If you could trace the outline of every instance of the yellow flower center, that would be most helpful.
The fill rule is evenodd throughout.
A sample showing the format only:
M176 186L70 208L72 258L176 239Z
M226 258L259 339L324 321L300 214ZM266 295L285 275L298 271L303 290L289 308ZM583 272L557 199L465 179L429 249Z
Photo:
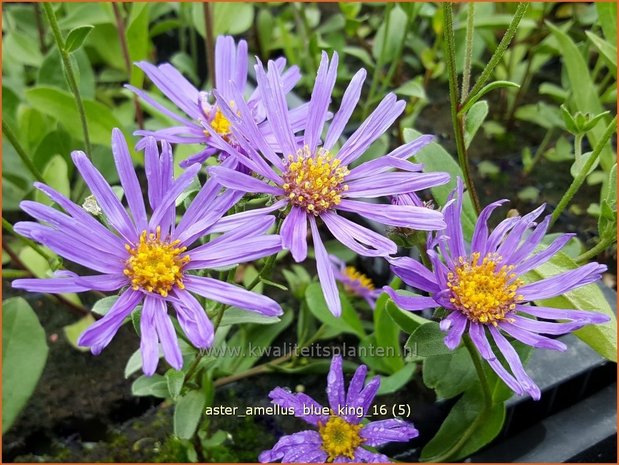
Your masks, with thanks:
M349 189L343 181L344 177L349 174L348 168L340 166L340 160L332 156L330 152L320 148L314 157L307 146L298 151L296 156L289 155L286 169L283 176L284 181L283 188L288 198L292 204L304 209L309 213L316 215L341 203L341 193Z
M512 271L514 266L501 266L502 257L494 253L486 255L480 262L480 254L476 252L469 258L460 257L458 264L453 272L448 273L448 286L451 291L450 302L466 316L471 321L485 324L490 323L496 326L499 321L506 319L506 315L513 311L517 302L522 300L522 296L517 294L518 288L523 284Z
M166 297L171 289L176 286L183 290L183 274L182 270L185 264L191 260L189 256L180 256L186 249L186 247L179 247L180 240L169 242L161 239L161 231L159 225L154 233L142 232L138 245L132 248L128 243L125 246L130 255L125 265L124 274L130 279L133 290L143 289L149 292L154 292Z
M362 287L367 289L371 291L375 289L374 285L371 279L364 274L360 272L355 268L351 266L347 266L344 271L344 273L349 279L353 281L357 281Z
M354 459L354 450L366 440L360 437L359 433L362 427L362 424L355 425L347 422L339 416L331 415L325 425L318 423L319 431L322 441L322 448L328 455L327 462L332 462L339 456L343 456Z
M210 123L211 127L220 135L223 137L230 135L231 131L231 124L229 120L225 117L219 108L217 108L214 119ZM205 130L205 134L208 135L208 131Z

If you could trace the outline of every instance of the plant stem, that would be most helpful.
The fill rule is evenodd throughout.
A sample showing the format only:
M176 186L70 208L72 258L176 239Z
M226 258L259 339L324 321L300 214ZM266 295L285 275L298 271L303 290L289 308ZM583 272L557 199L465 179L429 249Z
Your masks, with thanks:
M39 3L34 3L33 5L35 12L35 18L38 35L39 43L39 47L42 54L47 54L47 48L45 42L45 33L41 15L41 9Z
M598 142L593 151L581 169L580 173L576 176L556 207L552 214L549 230L556 222L563 211L580 188L584 182L592 166L596 162L604 148L616 130L617 116L615 116L607 127L604 133Z
M486 82L491 76L494 69L498 64L504 54L515 34L517 30L518 26L528 7L528 3L524 2L519 3L515 14L508 28L492 56L482 72L480 76L471 90L467 99L481 90ZM464 106L466 101L462 102Z
M90 158L92 153L85 110L83 104L70 57L65 47L65 42L59 27L53 8L50 3L42 3L42 4L52 31L55 41L60 53L63 63L67 82L75 98L77 109L79 114L83 132L86 155Z
M484 398L485 405L488 409L492 407L492 396L486 375L483 366L481 358L474 344L468 335L464 335L463 339L465 346L469 352L479 378Z
M465 101L468 96L468 92L470 84L471 68L472 63L473 45L474 17L475 3L471 1L468 4L467 20L465 44L465 48L462 85L461 98L461 104Z
M543 155L550 141L554 135L555 127L550 127L547 131L542 141L538 147L529 166L523 170L525 175L530 174L535 166L539 161Z
M28 156L23 148L19 142L16 136L12 130L4 120L2 122L2 131L16 151L18 155L24 164L38 182L45 183L45 181L41 173Z
M583 264L589 260L595 257L606 250L616 242L616 237L609 237L599 240L601 241L589 250L578 256L575 260L578 264Z
M127 41L125 24L118 3L113 2L112 5L116 22L118 35L125 66L129 79L131 79L131 59ZM144 129L143 113L137 95L133 93L133 98L135 109L136 121L140 129Z
M205 2L203 5L203 9L205 28L205 40L206 56L209 80L213 88L216 87L215 68L215 46L213 30L213 20L209 3Z
M464 139L464 119L466 115L459 114L457 77L456 73L455 56L455 42L453 30L453 24L452 3L446 2L442 4L444 16L444 33L445 39L444 43L448 73L449 81L450 107L458 157L458 162L463 173L464 179L466 185L477 213L478 215L481 210L479 201L470 172L467 151Z

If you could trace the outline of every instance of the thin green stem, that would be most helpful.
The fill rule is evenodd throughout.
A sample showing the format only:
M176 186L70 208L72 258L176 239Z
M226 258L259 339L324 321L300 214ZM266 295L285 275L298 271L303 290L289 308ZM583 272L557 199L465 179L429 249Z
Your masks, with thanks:
M84 139L86 155L90 158L92 151L89 135L86 115L73 67L69 54L66 50L65 41L60 30L52 5L49 3L42 3L46 15L51 27L52 32L63 62L66 80L75 98L77 108L80 118Z
M524 174L526 175L530 174L543 155L551 140L555 132L555 128L551 126L547 131L542 141L538 147L533 157L530 165L524 169Z
M585 163L580 172L573 181L559 202L552 214L549 230L555 224L561 214L581 187L589 173L590 170L599 157L609 140L616 130L617 116L615 116L606 129L604 133L596 145L593 151Z
M580 133L575 135L574 144L574 148L575 160L579 160L581 158L582 154L582 144L584 137L585 133Z
M472 200L474 206L478 214L481 210L480 204L470 172L466 145L464 139L464 115L459 115L458 98L458 90L455 59L455 42L453 28L453 12L451 3L446 2L442 4L444 16L444 43L449 82L450 106L459 164L464 176L464 180Z
M471 68L472 64L473 46L474 19L475 9L475 3L471 1L468 4L467 20L465 44L465 48L463 74L461 96L460 102L462 103L467 99L470 84Z
M528 7L528 3L522 2L518 4L516 12L501 41L470 92L468 98L481 90L485 83L490 78L493 71L500 61L514 36L517 31L518 26Z
M575 260L578 264L583 264L587 262L591 259L596 257L601 253L605 251L617 241L616 237L607 237L602 239L601 239L599 243L589 250L578 256Z
M468 335L464 335L463 338L464 344L469 352L479 378L484 398L485 405L488 409L492 407L492 395L488 381L484 370L482 361L479 353L471 339Z
M28 169L37 181L44 183L45 181L41 173L30 158L29 158L24 149L19 142L16 136L12 130L4 120L2 122L2 130L4 134L15 149L18 155L24 164Z
M215 44L213 28L213 20L211 6L207 1L203 5L203 12L205 27L205 46L209 80L212 87L216 87L215 68Z

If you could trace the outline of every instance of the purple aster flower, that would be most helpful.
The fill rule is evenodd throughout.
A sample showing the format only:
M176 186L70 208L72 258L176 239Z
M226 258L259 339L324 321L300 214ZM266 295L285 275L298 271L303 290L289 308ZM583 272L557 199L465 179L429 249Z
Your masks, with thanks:
M407 284L429 294L429 296L402 296L386 286L385 290L400 308L412 311L438 307L444 307L449 313L440 323L441 330L448 332L444 342L448 348L455 350L466 330L481 355L512 390L519 395L529 394L536 400L540 398L540 389L524 370L523 363L505 335L533 347L565 351L566 347L563 342L547 337L569 333L589 324L603 323L609 320L607 315L591 311L562 309L531 305L532 301L551 298L598 280L607 267L596 263L591 263L530 284L525 284L520 277L552 258L575 234L563 234L544 250L536 251L549 227L550 215L537 224L535 220L543 213L544 205L525 215L505 219L490 233L486 222L493 211L507 201L503 200L492 203L482 211L475 227L470 246L466 245L463 237L461 216L462 210L463 185L460 179L444 211L448 228L429 239L428 253L434 270L428 270L420 263L408 257L390 259L393 272ZM506 364L494 353L497 348ZM436 249L440 250L441 259Z
M78 340L79 345L91 348L92 353L97 355L107 346L124 321L139 304L143 305L141 316L141 348L144 374L153 375L158 363L160 341L166 361L176 369L182 368L183 361L174 328L167 311L168 303L174 308L180 326L195 347L207 348L214 342L213 326L193 293L218 302L267 315L280 315L282 311L279 305L271 299L219 280L189 273L193 270L227 267L277 253L281 248L281 237L263 234L273 225L274 219L266 216L249 224L237 223L225 225L220 219L238 199L239 195L232 191L220 192L222 187L210 179L200 190L177 225L175 202L195 177L200 165L188 168L178 179L173 179L173 163L171 147L164 141L160 155L154 138L148 138L145 150L145 169L148 182L147 196L152 212L148 219L140 185L123 135L115 128L112 138L112 149L116 166L129 208L129 214L105 179L81 151L71 153L74 163L96 200L109 228L57 191L38 182L34 185L66 212L38 203L24 200L20 207L40 222L19 222L14 226L17 232L48 247L62 257L95 271L95 275L81 276L64 270L51 279L20 279L13 281L13 287L35 292L55 293L122 290L118 299L106 315L86 330ZM228 231L207 243L190 248L196 240L205 234Z
M372 281L369 277L362 273L352 266L347 266L345 262L333 255L328 256L333 264L334 269L335 279L341 283L346 291L350 293L366 300L370 308L374 309L377 298L383 293L382 289L376 289Z
M225 158L227 145L219 144L217 139L211 138L211 132L215 132L228 143L239 148L230 129L230 123L215 103L211 92L199 91L175 68L167 62L157 67L147 62L138 62L137 66L142 69L159 90L189 117L181 116L165 108L142 90L129 85L126 86L158 111L180 123L180 125L155 131L141 130L134 134L144 136L152 136L159 140L165 140L171 143L205 143L207 148L180 163L182 167L202 162L215 153L222 152ZM216 41L215 54L215 74L216 88L225 101L237 110L238 98L242 99L247 87L248 54L246 41L240 40L237 47L231 36L219 36ZM273 142L272 132L268 124L265 124L265 109L256 90L251 95L243 107L248 113L244 116L249 117L258 124L264 137ZM280 58L274 63L280 76L284 93L288 93L300 78L300 73L296 65L285 71L286 59ZM306 117L306 106L301 106L290 112L289 117L294 127L298 127L303 124ZM136 146L140 150L146 143L144 139ZM203 124L208 122L208 128Z
M426 230L443 229L445 225L441 212L411 205L379 205L357 199L371 199L419 190L446 183L449 179L448 173L421 173L422 166L406 160L432 140L431 136L423 136L377 159L349 168L392 124L403 111L406 102L397 100L394 94L387 95L374 111L336 152L334 148L358 102L366 72L362 69L354 76L344 94L339 111L335 114L322 143L321 139L337 74L338 55L334 53L331 60L323 53L308 110L308 118L301 137L297 138L288 114L283 83L274 62L269 62L267 72L260 63L256 66L258 88L266 108L266 113L275 134L277 150L264 138L254 120L242 116L248 113L237 89L233 100L240 103L240 116L226 103L227 99L215 92L222 112L231 121L233 134L247 156L243 156L230 145L228 151L262 180L221 166L210 168L211 175L226 187L240 191L274 195L278 200L268 209L253 211L251 216L289 206L281 228L284 247L290 250L295 261L300 262L307 257L307 234L308 222L312 233L318 274L329 309L336 317L342 313L333 269L318 230L319 218L337 240L358 254L369 256L385 256L396 253L397 247L393 241L342 216L337 212L354 213L387 225Z
M399 419L391 419L361 423L369 411L380 384L380 377L376 376L364 387L367 370L366 365L360 365L352 377L347 393L345 388L342 365L342 358L338 355L333 358L327 380L327 394L330 408L326 408L304 393L293 394L288 389L275 388L269 395L273 403L286 409L316 428L284 436L278 441L272 449L261 453L259 457L260 462L313 463L340 462L385 463L391 461L385 455L370 451L365 447L378 447L391 442L407 442L419 435L418 431L412 424Z

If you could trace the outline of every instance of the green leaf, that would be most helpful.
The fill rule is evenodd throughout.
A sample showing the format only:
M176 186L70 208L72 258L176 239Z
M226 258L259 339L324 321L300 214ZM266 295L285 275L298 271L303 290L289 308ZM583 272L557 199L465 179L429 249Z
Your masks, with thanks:
M415 161L424 164L424 172L448 172L451 178L449 183L431 189L432 194L439 205L443 206L447 201L449 194L455 189L457 176L464 180L462 172L457 163L449 153L437 143L434 142L427 145L418 152L415 156ZM477 217L468 192L464 193L462 223L465 239L470 240L473 233ZM420 133L412 129L404 129L404 141L407 143L419 137Z
M614 239L616 237L617 221L617 164L615 164L610 171L608 178L601 193L600 212L598 223L598 229L600 238Z
M43 59L37 42L35 38L21 32L13 31L3 37L3 54L7 55L18 63L35 67L39 67Z
M411 334L405 345L407 352L407 358L416 356L425 357L447 354L453 352L444 344L445 333L440 330L438 323L432 321L422 325Z
M385 30L387 23L386 19L382 22L376 33L372 50L372 55L377 61L382 55L383 63L388 63L394 59L397 51L401 44L406 32L407 17L405 12L397 5L391 9L389 20L389 30L386 31L386 38L385 35Z
M454 351L446 354L427 357L423 362L423 380L425 385L430 388L435 390L438 397L442 399L449 399L463 392L477 380L477 375L469 353L466 348L460 347Z
M165 374L165 376L170 397L174 400L180 395L183 385L185 377L185 372L179 371L173 369L169 369Z
M277 323L281 321L279 317L262 315L257 313L248 311L235 307L231 307L225 311L220 324L220 327L249 323L263 325L269 325Z
M466 457L492 441L500 432L505 419L505 403L494 404L491 409L485 409L482 394L479 389L472 389L465 392L452 409L437 433L423 448L420 459L427 462L436 462L457 461Z
M381 383L377 395L384 395L396 392L409 382L415 372L417 364L410 363L403 366L400 370L389 376L381 376Z
M408 81L399 87L394 91L396 94L410 97L414 97L423 100L427 100L427 97L422 80L420 75L419 77Z
M549 22L546 22L551 31L558 42L560 53L566 70L573 96L576 109L582 112L588 112L596 115L604 111L595 86L592 80L587 64L580 51L569 35ZM615 161L615 156L612 151L609 144L607 144L600 155L600 161L605 170L609 170L612 165ZM605 131L604 125L599 125L589 130L587 135L592 147L595 147Z
M416 313L402 310L390 299L386 304L386 308L388 313L395 323L406 333L411 334L420 326L430 321L420 316Z
M351 333L356 335L360 338L365 337L365 332L358 316L356 312L344 294L340 292L340 297L342 305L342 315L338 318L333 315L328 308L322 290L320 283L313 283L306 288L305 299L308 307L312 313L318 320L327 325L337 329L342 332Z
M379 346L385 348L391 348L393 355L386 355L383 359L383 363L388 366L390 370L390 374L394 374L404 367L404 362L400 345L400 328L394 324L386 309L385 303L388 299L388 295L384 294L378 299L373 315L375 335L376 341Z
M77 342L82 333L93 324L95 323L95 318L90 314L86 315L74 323L63 328L64 333L67 340L72 347L82 352L90 351L88 347L79 346Z
M617 47L612 45L608 42L596 35L589 31L585 31L586 35L593 44L604 58L606 59L609 64L608 68L615 78L617 73Z
M597 2L595 4L598 14L598 19L603 31L606 40L616 47L617 45L617 4L614 2Z
M486 85L477 93L473 96L470 96L465 104L459 111L460 114L468 112L471 107L483 96L487 93L495 89L502 88L518 88L521 86L511 81L503 81L495 81Z
M573 309L595 311L609 315L610 321L604 324L589 325L573 333L590 346L602 356L614 362L617 362L617 323L615 315L597 284L594 283L581 287L554 298L536 301L537 305L567 309ZM565 254L559 252L550 260L527 274L522 278L528 283L551 277L568 270L578 268L577 264Z
M206 399L204 392L195 390L187 393L178 400L174 413L174 434L182 439L191 439L197 428L200 418L202 417Z
M74 99L72 94L55 88L47 87L37 87L25 90L25 96L29 103L40 111L54 118L59 122L79 140L83 140L83 134L81 130L81 123ZM89 134L93 144L109 145L112 128L122 127L110 108L98 102L90 100L83 101L88 122Z
M97 301L93 306L91 311L96 314L103 316L107 314L110 309L118 299L118 296L108 296L110 297L105 297Z
M40 324L36 315L26 300L20 297L14 297L3 301L2 318L2 431L4 434L11 426L20 412L26 404L33 392L43 371L47 357L48 349L44 330Z
M466 149L469 147L471 142L484 121L488 114L488 103L484 100L476 103L472 106L466 115L465 120L465 132L464 136Z
M75 52L77 50L82 46L85 40L92 31L95 26L89 25L82 25L84 26L79 26L71 30L67 36L65 43L65 50L69 53Z
M214 36L225 34L240 34L249 30L253 23L254 13L254 5L250 3L213 2L210 6L213 19ZM199 34L203 37L205 36L205 31L204 8L202 3L193 3L193 14L194 26Z
M153 376L147 376L143 375L136 379L132 384L132 394L135 396L152 396L162 398L167 398L169 394L166 378L155 373Z
M52 157L46 165L42 173L45 183L67 197L70 197L70 185L68 173L68 167L64 158L60 155L53 155ZM34 200L47 205L52 205L53 201L42 192L35 189Z

